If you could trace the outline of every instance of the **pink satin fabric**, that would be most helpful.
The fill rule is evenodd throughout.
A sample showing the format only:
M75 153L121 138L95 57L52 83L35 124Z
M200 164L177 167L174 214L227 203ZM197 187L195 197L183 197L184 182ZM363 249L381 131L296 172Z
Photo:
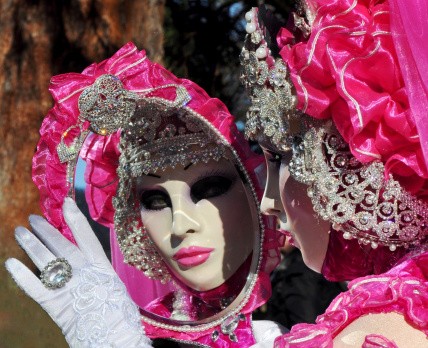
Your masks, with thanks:
M350 0L337 0L333 1L313 1L318 9L312 32L308 41L290 45L289 33L285 30L280 33L278 41L281 46L281 54L291 70L291 77L298 94L298 108L316 118L332 118L340 133L349 144L352 152L364 164L379 158L386 165L385 177L392 173L407 190L421 197L427 193L428 170L419 138L423 127L415 125L415 111L410 104L408 96L413 96L404 82L399 62L408 63L397 56L391 31L389 6L388 1ZM418 108L426 111L426 95ZM417 26L407 25L408 30L416 30ZM421 92L410 99L420 99ZM402 1L402 7L408 8L407 2ZM421 15L421 19L426 27L426 18ZM421 42L419 47L427 48ZM409 7L417 9L418 5Z
M391 16L391 29L399 64L404 78L404 82L412 112L412 116L417 128L421 146L425 159L426 164L428 160L428 124L426 115L428 108L428 46L425 44L428 36L428 3L423 0L405 1L407 0L390 0Z
M289 333L276 339L274 348L282 348L333 347L333 338L355 319L370 313L385 313L394 312L403 315L407 323L428 336L428 252L424 252L399 264L384 274L354 279L348 286L349 290L335 298L324 314L318 317L315 324L299 324L294 326ZM386 338L379 335L368 335L362 347L377 347L396 348L395 343Z
M80 74L73 73L56 76L51 79L50 91L56 103L44 120L40 131L41 136L33 162L33 179L40 191L40 201L42 210L47 219L68 238L73 241L73 237L62 216L62 203L69 189L66 179L66 165L59 162L56 150L62 135L69 127L77 123L78 111L78 99L82 91L103 74L112 74L120 78L125 88L132 91L144 90L169 84L179 84L185 86L191 97L187 105L211 123L235 149L247 170L256 189L258 197L262 196L265 177L264 158L251 152L247 142L238 131L226 106L219 99L210 98L205 91L191 81L178 78L162 67L149 61L144 51L139 51L132 43L128 43L110 58L98 64L94 63ZM251 346L254 342L251 325L251 314L255 308L266 302L271 293L269 274L280 260L279 248L283 243L283 237L278 238L271 218L264 218L265 232L260 268L253 291L245 305L240 312L246 314L246 319L240 322L235 334L240 342L236 344L223 334L218 326L205 331L182 333L157 327L144 323L147 334L153 338L160 337L182 339L208 344L214 347L228 347ZM79 155L87 161L85 177L87 184L85 193L91 216L95 220L113 229L114 225L112 199L115 194L117 185L118 145L120 137L119 132L107 136L90 135ZM154 282L131 267L125 265L114 237L111 244L114 268L125 283L132 298L143 307L148 302L143 293L147 291L162 296L170 291L170 287L157 286ZM153 91L150 95L171 100L175 98L175 88L164 88ZM78 129L71 129L65 138L65 143L70 144L78 134ZM211 334L216 329L221 335L215 343L211 341Z
M349 145L352 152L361 162L382 161L385 166L385 179L391 174L408 191L423 200L427 200L428 174L423 148L428 145L422 141L425 124L421 110L425 112L428 99L423 95L422 70L427 74L424 45L420 44L417 54L408 45L418 37L410 33L416 27L407 25L405 32L401 17L407 18L419 11L417 23L424 22L421 31L427 26L425 16L427 4L419 6L419 1L407 7L407 2L394 0L391 13L389 1L347 0L320 1L312 0L312 7L317 10L310 37L306 40L296 43L285 28L280 31L277 40L281 50L281 56L290 68L290 75L297 91L299 108L315 118L331 119ZM350 280L360 276L383 273L402 258L407 251L399 249L393 253L383 247L373 250L369 247L359 245L355 240L345 241L333 230L322 272L329 280ZM422 88L418 94L413 93L417 88ZM416 58L420 64L414 65ZM397 11L398 5L403 13Z
M186 313L192 321L206 319L222 311L221 300L227 298L233 301L240 292L245 284L247 278L242 275L248 275L251 265L252 255L250 255L244 263L239 268L232 277L226 280L227 281L215 288L207 291L197 291L181 284L180 303L185 303ZM146 306L141 308L146 312L158 315L162 318L171 318L174 306L175 295L173 291L163 296L160 296Z
M343 238L342 233L331 229L328 247L326 255L321 272L325 278L331 281L339 281L352 280L356 278L371 274L380 274L389 270L400 261L409 253L409 249L399 248L393 252L385 247L381 247L374 249L369 245L360 244L357 239L347 240Z

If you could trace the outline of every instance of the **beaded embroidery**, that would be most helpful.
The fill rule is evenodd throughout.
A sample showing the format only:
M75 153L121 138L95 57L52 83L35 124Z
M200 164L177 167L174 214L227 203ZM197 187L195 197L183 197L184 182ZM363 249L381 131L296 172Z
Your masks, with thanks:
M289 164L289 170L294 179L309 186L307 195L311 198L314 210L324 219L333 222L335 230L342 230L344 239L357 238L362 244L371 244L372 248L376 248L380 245L388 246L392 252L399 246L417 245L424 237L423 229L428 225L428 208L420 201L403 190L399 183L390 176L386 181L384 177L385 166L379 160L364 165L352 155L347 144L329 122L323 127L310 129L304 136L294 143L292 159ZM369 234L372 230L376 234Z
M308 185L308 194L312 201L314 209L322 218L333 223L334 229L342 231L345 239L357 238L359 242L376 248L380 245L389 247L392 252L398 247L408 247L412 245L419 245L426 236L426 229L428 225L428 205L409 194L391 176L385 180L384 175L385 168L381 161L376 160L368 164L361 163L352 155L347 144L330 123L312 118L296 109L296 99L294 89L288 75L288 69L282 60L273 58L267 44L270 34L264 25L262 9L253 9L246 14L247 26L247 37L240 57L243 70L241 79L249 93L252 104L247 114L246 134L250 139L263 143L270 143L279 153L289 150L294 154L289 166L290 174L298 181ZM294 24L305 38L310 34L310 28L305 20L294 14ZM310 9L302 5L307 18L311 16Z

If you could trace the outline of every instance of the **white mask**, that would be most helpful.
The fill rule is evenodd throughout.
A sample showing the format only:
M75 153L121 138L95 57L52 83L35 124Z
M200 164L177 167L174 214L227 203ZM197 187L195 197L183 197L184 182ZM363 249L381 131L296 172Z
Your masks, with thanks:
M218 287L231 277L246 260L252 251L255 225L253 220L255 204L249 204L249 193L234 165L225 158L218 161L213 160L184 167L180 166L141 177L138 184L142 221L148 233L173 275L184 284L195 290L206 291Z
M318 217L313 209L311 201L307 194L307 186L298 182L291 177L288 170L288 165L290 154L277 154L264 147L264 152L267 165L268 176L264 194L261 205L262 214L273 215L279 219L280 230L290 233L293 240L293 244L301 250L303 259L306 265L315 271L320 272L323 264L328 246L330 223Z

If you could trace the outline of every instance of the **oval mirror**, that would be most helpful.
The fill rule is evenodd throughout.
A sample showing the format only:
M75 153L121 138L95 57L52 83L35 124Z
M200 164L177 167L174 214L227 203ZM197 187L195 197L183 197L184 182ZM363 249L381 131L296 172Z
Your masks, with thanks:
M137 178L136 191L145 234L161 257L161 262L169 274L167 279L154 279L135 266L125 263L114 226L114 209L109 200L116 195L118 180L116 174L118 159L113 136L101 138L91 132L86 138L77 163L74 184L75 198L80 208L85 214L133 299L140 308L144 320L155 326L165 327L174 331L201 330L217 325L232 314L236 314L245 305L254 285L259 265L262 235L258 210L258 202L253 184L245 167L233 148L228 148L225 157L196 163L190 162L185 166L179 165L151 172Z

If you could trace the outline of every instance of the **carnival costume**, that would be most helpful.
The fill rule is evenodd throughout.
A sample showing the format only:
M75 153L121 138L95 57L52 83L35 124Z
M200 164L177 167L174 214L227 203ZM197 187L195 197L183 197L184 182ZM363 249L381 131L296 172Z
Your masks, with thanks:
M338 296L314 325L298 324L290 332L275 341L275 347L333 347L333 339L351 322L369 313L399 313L414 328L428 335L428 259L427 248L428 202L426 198L428 173L427 167L426 78L427 51L418 35L426 30L426 16L428 6L425 2L338 0L302 2L293 17L290 26L281 28L276 36L280 58L275 59L269 36L277 33L265 11L253 10L246 15L248 36L241 57L244 69L243 80L253 102L248 115L246 132L250 138L269 144L279 153L292 151L289 171L294 180L308 185L307 194L311 198L314 211L322 218L331 222L330 240L322 272L330 280L351 280L348 291ZM368 335L363 347L396 347L395 343L379 335Z
M119 279L115 280L130 304L127 292L137 304L144 296L144 286L148 278L166 283L174 278L150 239L141 221L140 208L135 185L137 178L145 174L187 163L204 163L226 158L232 161L250 188L250 199L256 206L263 190L264 172L262 158L252 153L246 141L238 131L228 110L218 99L210 98L200 87L188 80L178 78L150 60L130 42L110 58L98 64L92 64L80 74L72 73L52 77L50 90L56 103L46 117L41 128L41 137L33 162L33 179L40 191L42 210L48 221L72 242L76 242L82 249L82 234L93 234L86 228L76 236L76 226L83 217L75 217L71 224L66 207L62 214L63 199L74 194L74 173L78 155L86 160L85 180L87 181L86 196L92 218L109 227L114 237L111 241L114 268L126 286L126 291ZM279 261L279 247L282 241L277 239L271 219L259 217L255 219L260 234L256 239L259 243L244 266L248 271L236 304L230 311L223 311L230 303L223 305L213 320L192 324L193 317L184 315L184 322L163 323L143 313L137 333L147 343L147 339L142 333L152 338L171 338L180 342L196 342L202 346L217 347L234 347L249 346L256 342L251 321L251 312L270 297L269 274ZM105 285L102 277L91 277L89 272L85 284L78 285L82 290L82 304L87 304L80 314L73 299L67 304L69 321L65 324L48 310L52 317L64 331L68 342L73 346L142 346L134 343L127 345L115 341L116 328L109 326L107 314L119 309L115 304L115 288L111 287L105 298L97 298L94 290ZM59 288L51 291L64 291L81 272L65 260L60 259L55 270L60 277L66 276L63 282L57 283L51 268L44 267L49 279L44 284ZM55 250L54 254L61 255L61 247L55 246L56 240L62 240L61 245L72 245L58 236L51 242L47 242L43 230L49 224L43 223L41 227L32 225L41 239ZM8 268L22 288L31 295L20 276L23 269L15 266L13 259ZM150 306L168 318L173 315L171 305L158 306L167 296ZM258 338L276 327L261 323ZM226 294L231 284L214 292L217 297ZM94 331L89 333L88 318L93 315ZM105 308L95 324L96 309ZM135 307L131 307L128 314L132 316L135 328ZM102 252L98 245L94 252L95 256ZM50 306L56 306L56 299L51 299ZM191 302L187 300L182 303L181 309ZM45 265L39 261L38 265L41 270ZM37 259L37 252L30 252ZM32 296L42 305L38 297ZM184 297L190 298L185 290Z

